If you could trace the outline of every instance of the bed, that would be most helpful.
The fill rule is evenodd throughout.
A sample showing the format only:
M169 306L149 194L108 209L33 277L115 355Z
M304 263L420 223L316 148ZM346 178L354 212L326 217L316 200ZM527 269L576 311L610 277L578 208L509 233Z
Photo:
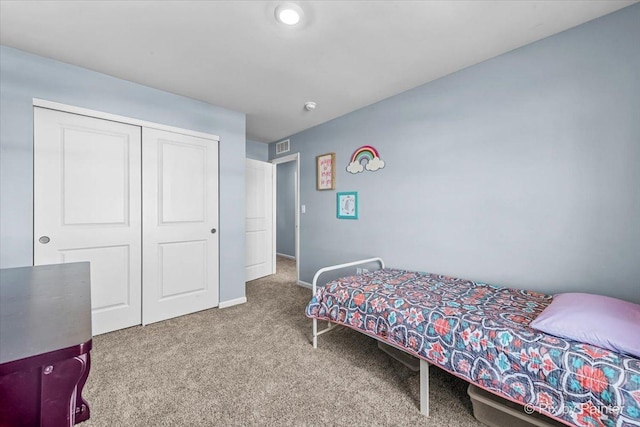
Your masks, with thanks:
M640 360L595 346L542 333L528 326L551 302L552 296L534 292L509 288L433 274L386 268L382 259L374 258L320 269L313 280L313 296L306 309L306 315L313 319L313 344L315 349L319 335L340 325L351 328L420 358L421 412L428 416L428 364L433 364L494 394L522 405L529 411L537 411L568 425L583 426L612 426L621 427L640 426ZM317 286L318 277L329 271L365 264L378 263L379 269L332 280L322 287ZM318 332L318 319L330 322L327 329Z

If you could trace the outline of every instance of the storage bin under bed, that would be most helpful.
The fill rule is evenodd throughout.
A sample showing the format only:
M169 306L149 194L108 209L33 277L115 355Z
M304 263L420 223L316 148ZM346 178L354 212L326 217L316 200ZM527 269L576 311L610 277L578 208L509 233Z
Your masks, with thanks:
M469 384L468 393L472 401L474 417L479 421L484 424L491 427L562 427L566 425L563 424L535 411L531 414L526 413L524 407L516 403L503 399L472 384Z

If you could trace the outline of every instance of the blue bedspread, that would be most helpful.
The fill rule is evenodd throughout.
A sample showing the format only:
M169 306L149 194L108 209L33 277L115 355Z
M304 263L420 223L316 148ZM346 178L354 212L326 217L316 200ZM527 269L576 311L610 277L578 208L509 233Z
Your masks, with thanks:
M384 269L356 276L340 278L319 289L306 308L306 316L342 324L397 346L493 393L524 405L527 411L538 411L570 425L583 426L640 426L640 360L587 344L555 337L531 329L528 325L553 299L548 295L437 275L393 269Z

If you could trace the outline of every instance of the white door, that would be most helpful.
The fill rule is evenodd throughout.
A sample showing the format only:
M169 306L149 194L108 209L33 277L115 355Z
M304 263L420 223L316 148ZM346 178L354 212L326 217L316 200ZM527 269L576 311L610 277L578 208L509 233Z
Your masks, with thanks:
M212 140L152 129L143 128L143 325L154 322L213 307L218 305L219 258L218 233L218 143Z
M141 127L41 108L34 108L34 265L89 261L91 273L92 326L94 335L141 324Z
M274 191L275 165L268 163L250 159L246 159L246 237L245 241L246 259L246 281L254 280L268 275L275 274L276 270L275 243L274 237L275 221L274 211L275 207L275 195Z

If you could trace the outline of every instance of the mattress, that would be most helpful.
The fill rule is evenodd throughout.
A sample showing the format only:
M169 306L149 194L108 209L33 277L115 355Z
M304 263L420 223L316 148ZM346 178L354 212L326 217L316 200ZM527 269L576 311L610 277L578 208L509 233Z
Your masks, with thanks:
M556 337L531 329L528 324L553 300L550 295L432 274L394 269L382 269L360 275L339 278L318 289L306 309L306 316L344 325L398 347L495 394L521 404L528 412L537 411L572 426L614 426L621 427L640 426L640 360L587 344Z

